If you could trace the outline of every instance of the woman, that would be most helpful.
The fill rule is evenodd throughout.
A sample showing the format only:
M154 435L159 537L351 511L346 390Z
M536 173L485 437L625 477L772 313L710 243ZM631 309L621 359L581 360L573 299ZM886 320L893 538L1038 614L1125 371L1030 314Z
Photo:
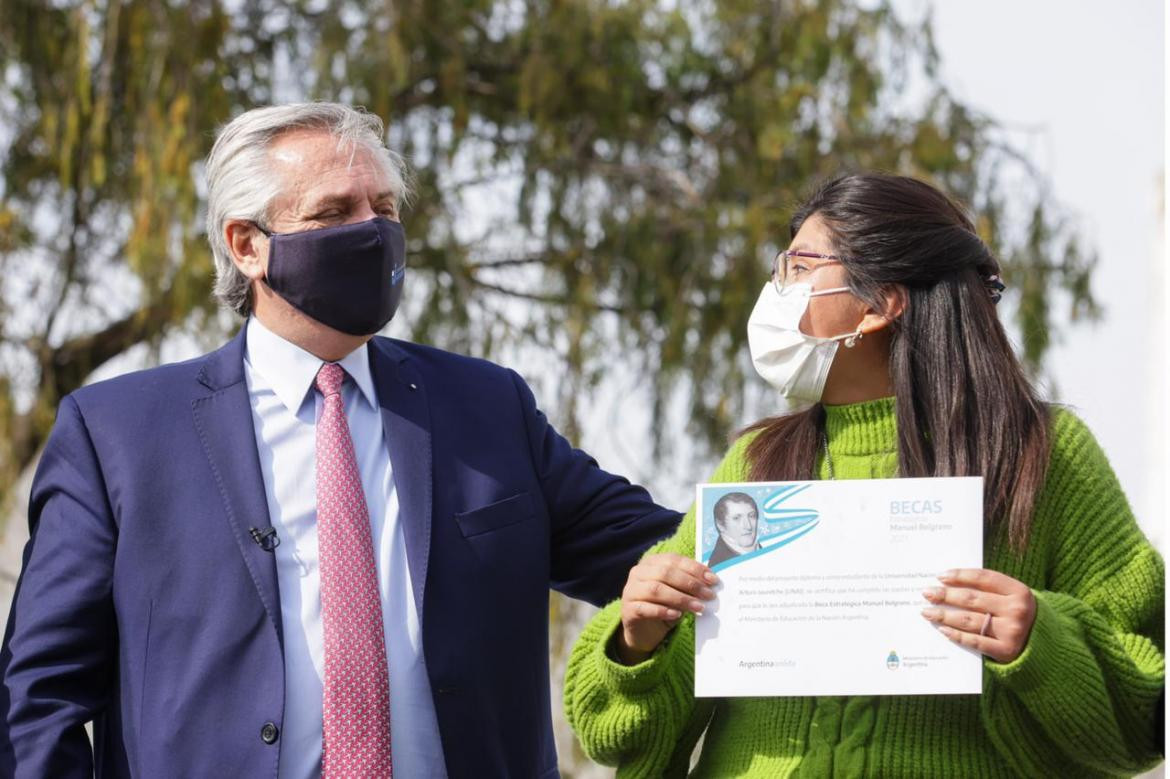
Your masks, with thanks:
M1042 404L1021 370L994 310L1002 290L997 263L960 208L937 189L907 177L868 174L841 177L822 186L792 219L792 246L780 255L749 321L749 344L758 372L785 395L814 404L807 410L758 422L735 442L709 482L983 475L987 569L950 571L925 596L923 615L949 639L984 654L982 696L739 698L697 701L693 696L694 619L718 578L694 560L694 508L673 537L652 549L631 572L622 598L594 617L574 647L565 682L565 712L589 755L629 776L685 774L694 744L705 730L695 776L1064 777L1133 774L1160 760L1163 684L1163 561L1140 532L1109 464L1088 429L1071 412Z

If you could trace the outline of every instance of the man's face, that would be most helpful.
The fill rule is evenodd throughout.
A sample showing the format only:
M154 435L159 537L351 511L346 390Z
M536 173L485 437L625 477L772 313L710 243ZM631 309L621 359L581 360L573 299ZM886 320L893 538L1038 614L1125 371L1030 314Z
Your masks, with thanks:
M747 549L755 546L758 521L758 515L756 507L750 502L731 501L726 504L724 518L718 525L720 532L724 539L740 549Z
M269 205L263 228L273 233L294 233L363 222L380 216L396 221L400 218L391 174L375 154L355 144L339 143L337 137L320 129L303 129L284 133L273 141L267 150L278 193ZM253 314L274 332L325 360L337 361L371 337L341 332L299 311L265 284L272 241L251 220L233 219L225 222L225 237L237 268L251 283Z
M285 134L274 141L269 150L274 172L282 184L280 193L271 204L267 228L276 233L296 232L359 222L382 216L397 221L399 217L397 203L387 173L368 150L346 144L339 146L337 137L320 130L297 130Z

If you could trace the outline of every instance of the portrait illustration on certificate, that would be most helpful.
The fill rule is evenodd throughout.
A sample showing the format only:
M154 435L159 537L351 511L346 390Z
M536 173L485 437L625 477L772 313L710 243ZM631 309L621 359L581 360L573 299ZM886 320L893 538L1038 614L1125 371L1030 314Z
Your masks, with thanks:
M697 485L696 556L720 576L716 598L696 620L696 696L961 694L981 692L981 662L976 654L951 643L921 616L924 589L937 585L937 574L951 568L982 567L983 543L982 478L957 478L860 480Z
M812 484L784 484L765 486L753 483L727 488L714 485L703 493L705 529L703 536L701 561L717 571L743 562L770 548L789 543L815 529L818 517L816 509L801 506L799 498ZM766 512L766 519L761 526L762 512Z

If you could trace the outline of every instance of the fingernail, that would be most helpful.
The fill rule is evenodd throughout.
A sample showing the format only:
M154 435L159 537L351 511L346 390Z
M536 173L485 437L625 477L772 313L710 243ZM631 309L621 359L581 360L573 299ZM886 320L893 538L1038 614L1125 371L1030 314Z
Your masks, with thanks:
M698 601L693 601L691 604L691 610L695 613L700 615L703 611L704 607L702 603Z
M715 598L715 592L708 588L704 587L700 591L700 596L705 599L710 600Z
M931 621L935 621L941 617L941 610L936 608L929 607L921 610L922 616Z
M708 571L704 573L704 578L709 584L714 585L718 583L718 577L712 572Z
M928 588L922 592L923 597L930 601L934 601L942 598L945 592L943 588L931 587L933 588Z
M957 572L953 569L948 569L936 577L941 580L946 580L954 578Z
M677 619L681 616L681 612L677 610L673 609L667 609L667 618L671 620Z

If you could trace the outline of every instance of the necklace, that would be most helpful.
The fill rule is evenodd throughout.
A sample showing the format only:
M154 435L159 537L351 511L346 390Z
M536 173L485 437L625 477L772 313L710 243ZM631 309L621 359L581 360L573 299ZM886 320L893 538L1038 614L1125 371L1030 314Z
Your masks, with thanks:
M828 444L827 433L822 430L821 440L824 456L825 463L827 468L829 480L835 480L834 467Z

